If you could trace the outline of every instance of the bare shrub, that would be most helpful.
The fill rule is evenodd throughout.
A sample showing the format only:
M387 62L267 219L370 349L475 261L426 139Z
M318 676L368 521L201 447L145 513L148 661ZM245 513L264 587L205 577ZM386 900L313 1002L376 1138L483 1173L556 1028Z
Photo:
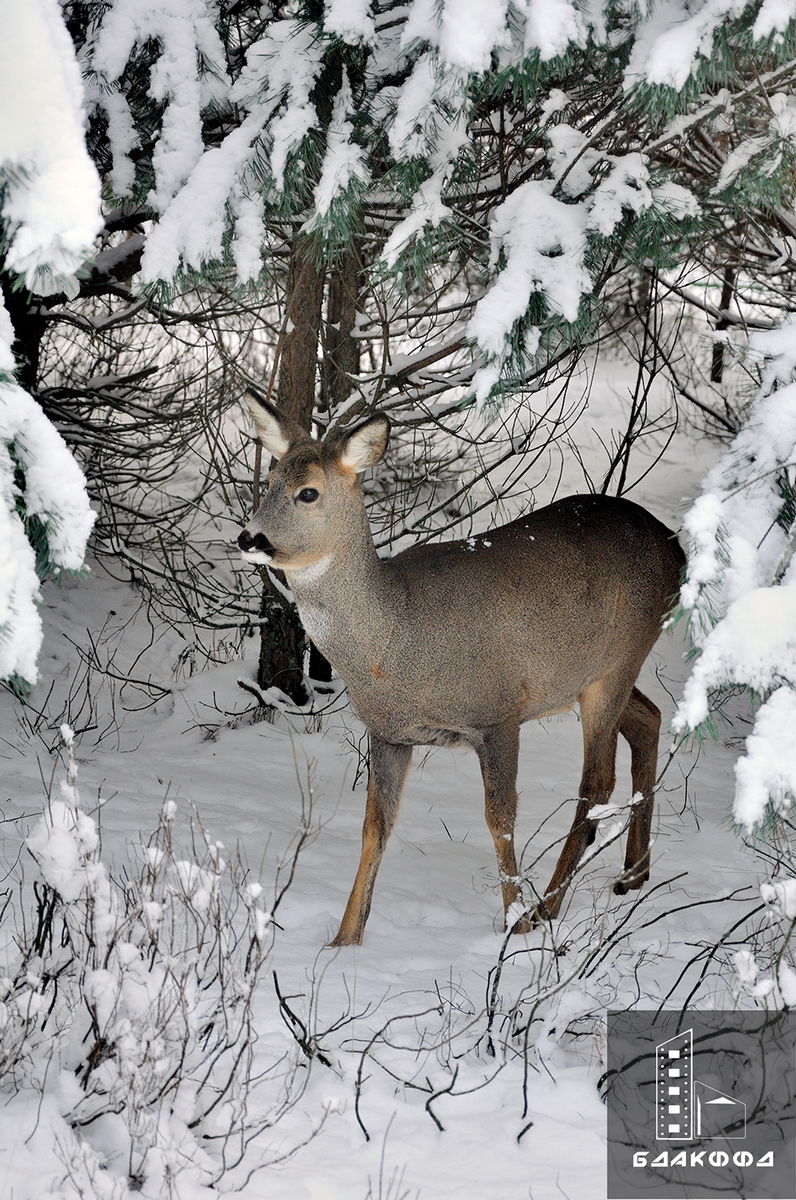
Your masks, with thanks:
M254 996L276 936L275 914L293 878L297 855L311 834L310 813L306 808L288 861L278 870L271 905L237 853L230 856L194 816L189 825L189 851L178 848L176 804L166 800L155 832L116 879L103 864L97 823L80 805L70 728L61 727L68 760L66 776L26 841L38 869L38 879L18 881L14 943L0 981L0 1088L7 1093L57 1091L58 1103L71 1134L57 1146L75 1195L120 1196L125 1187L167 1197L183 1175L206 1187L239 1187L264 1158L249 1155L251 1143L280 1120L305 1092L309 1072L295 1069L299 1054L290 1040L277 1060L262 1061L254 1023ZM111 1161L101 1152L109 1143L116 1147Z

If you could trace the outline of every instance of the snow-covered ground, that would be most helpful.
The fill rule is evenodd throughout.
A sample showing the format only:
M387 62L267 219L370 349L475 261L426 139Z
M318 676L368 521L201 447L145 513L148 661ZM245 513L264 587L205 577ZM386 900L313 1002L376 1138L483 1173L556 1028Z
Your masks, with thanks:
M357 867L365 781L356 749L363 729L340 702L318 732L302 716L236 727L224 714L248 705L235 680L255 665L234 663L185 680L174 679L183 640L171 629L150 627L135 592L97 569L91 578L47 586L41 679L25 711L7 694L0 703L3 820L0 824L0 856L11 865L27 857L22 842L41 812L45 783L65 773L53 750L64 718L75 728L81 795L88 809L99 795L104 861L116 872L156 824L165 798L177 802L176 836L185 836L191 805L230 855L236 846L270 894L277 866L288 855L310 796L313 832L279 912L275 946L256 995L257 1060L265 1067L296 1051L296 1040L279 1012L272 971L291 1008L318 1036L322 1057L299 1057L298 1072L309 1073L301 1100L250 1146L248 1167L262 1166L241 1188L248 1200L328 1200L558 1197L597 1200L605 1195L605 1111L596 1086L605 1066L600 1017L608 1007L735 1003L731 942L711 956L710 950L733 924L760 904L758 863L728 826L736 748L720 742L681 752L669 765L657 797L651 883L623 899L610 894L623 850L615 843L588 863L553 930L514 939L495 980L503 940L498 923L501 906L493 847L483 819L479 771L475 755L439 749L416 753L400 816L378 878L373 909L362 948L328 949ZM580 727L575 714L525 726L521 747L517 843L538 887L544 887L569 824L580 773ZM0 1136L0 1196L22 1200L51 1193L70 1196L58 1144L69 1137L59 1111L58 1071L45 1082L43 1103L29 1092L5 1097ZM719 447L684 429L632 496L673 526ZM75 645L88 647L90 636L116 651L115 669L170 689L154 703L147 689L94 676L95 709L69 710L65 701L81 670ZM670 719L687 674L678 630L662 635L639 683ZM596 468L629 380L618 365L593 393L576 440ZM108 1187L127 1173L107 1121L80 1132L106 1159ZM621 747L616 801L629 798L629 755ZM253 1113L274 1102L274 1076L253 1092ZM189 1200L203 1192L187 1173L174 1183L173 1195ZM562 492L583 488L575 465L568 463ZM486 1010L492 996L494 1015L488 1031Z

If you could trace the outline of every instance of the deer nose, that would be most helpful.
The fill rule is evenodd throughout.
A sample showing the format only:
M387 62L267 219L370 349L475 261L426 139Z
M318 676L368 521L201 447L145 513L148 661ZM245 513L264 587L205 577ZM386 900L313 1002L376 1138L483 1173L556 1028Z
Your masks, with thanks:
M272 544L265 535L259 532L252 536L245 528L238 536L238 544L241 550L248 551L254 549L268 555L272 555L276 552Z

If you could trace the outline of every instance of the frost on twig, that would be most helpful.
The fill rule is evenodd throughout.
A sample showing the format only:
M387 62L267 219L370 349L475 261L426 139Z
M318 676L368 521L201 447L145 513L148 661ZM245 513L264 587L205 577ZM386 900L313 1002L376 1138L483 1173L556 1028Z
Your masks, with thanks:
M149 1196L167 1195L177 1177L202 1187L230 1186L269 1161L267 1148L255 1150L251 1143L280 1120L305 1091L308 1071L296 1071L297 1051L289 1039L282 1053L258 1051L254 1022L254 995L277 933L273 914L288 885L278 878L272 904L237 854L229 854L193 816L188 854L178 848L178 811L174 801L165 801L156 830L117 881L103 862L96 819L81 807L72 730L64 724L60 733L67 764L65 780L48 800L26 843L39 875L30 885L21 884L20 896L34 901L33 919L18 913L17 953L0 970L0 1089L33 1090L55 1098L66 1123L59 1137L59 1153L75 1194L122 1194L123 1182ZM295 842L294 857L306 842Z

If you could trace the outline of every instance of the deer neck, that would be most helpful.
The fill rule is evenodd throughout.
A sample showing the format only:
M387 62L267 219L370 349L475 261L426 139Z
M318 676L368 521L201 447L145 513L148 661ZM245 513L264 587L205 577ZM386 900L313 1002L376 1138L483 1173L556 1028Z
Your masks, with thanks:
M393 624L391 597L384 565L376 551L364 510L360 525L331 549L327 555L309 567L285 573L307 633L342 675L357 664L361 656L370 656L388 637Z

